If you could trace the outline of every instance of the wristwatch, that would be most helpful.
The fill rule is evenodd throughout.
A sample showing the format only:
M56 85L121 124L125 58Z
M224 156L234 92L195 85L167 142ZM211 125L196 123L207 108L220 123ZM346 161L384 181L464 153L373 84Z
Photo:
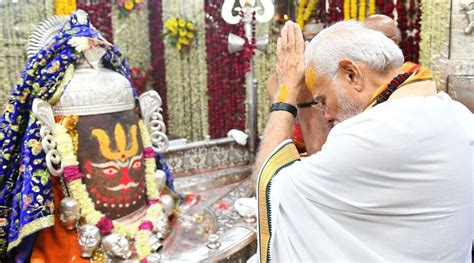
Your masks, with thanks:
M278 103L274 103L271 105L270 112L279 111L284 111L288 112L292 114L295 119L297 115L297 108L294 106L290 104L282 102L276 102Z

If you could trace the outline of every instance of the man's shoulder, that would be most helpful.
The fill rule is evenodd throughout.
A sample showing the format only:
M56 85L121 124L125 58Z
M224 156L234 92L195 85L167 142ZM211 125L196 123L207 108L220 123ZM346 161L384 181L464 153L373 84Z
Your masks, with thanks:
M375 138L379 137L386 138L397 138L397 136L409 136L412 138L421 136L438 131L448 129L458 129L461 127L472 127L474 119L468 109L461 104L452 100L446 93L440 93L435 96L423 97L411 97L393 100L385 102L361 113L339 124L331 131L330 135L334 136L342 134L349 134L364 138Z

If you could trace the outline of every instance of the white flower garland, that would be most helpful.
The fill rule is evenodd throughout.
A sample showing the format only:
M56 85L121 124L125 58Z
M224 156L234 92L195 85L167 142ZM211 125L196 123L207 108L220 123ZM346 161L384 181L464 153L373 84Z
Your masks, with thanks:
M152 222L164 214L164 209L160 203L154 203L148 207L145 217L140 221L130 224L115 222L112 231L123 236L131 239L135 239L135 245L138 256L140 260L144 259L152 252L148 241L152 233L150 229L139 229L143 222ZM84 217L87 224L96 225L106 216L96 209L93 202L89 196L86 187L82 182L81 178L70 181L66 180L69 191L72 197L76 199L79 204L81 215ZM65 168L79 165L73 145L72 140L66 128L58 124L55 129L54 133L54 137L57 143L57 148L61 156ZM145 157L145 179L147 196L149 200L157 200L160 196L154 177L154 173L156 169L155 159L150 157ZM152 146L148 132L142 120L138 121L144 149Z
M150 65L150 46L148 20L148 2L146 0L140 3L140 9L135 9L129 12L126 16L121 16L121 8L116 4L112 4L112 23L114 43L119 50L123 53L131 67L137 67L145 70ZM150 32L156 34L160 32Z
M449 34L449 19L450 9L448 1L443 1L421 0L421 25L420 30L421 38L419 46L420 46L420 57L419 61L422 66L430 68L438 88L441 89L440 83L441 73L441 60L443 57L447 57L448 48L446 44L448 42Z
M208 133L208 105L207 88L207 70L205 34L205 22L204 1L200 0L190 1L192 2L177 0L163 0L163 24L171 17L180 17L188 19L193 19L197 28L193 44L186 52L180 52L167 41L164 42L165 48L166 82L167 90L169 122L168 126L170 134L193 140L202 140Z
M27 39L31 33L41 21L54 14L53 7L53 0L45 0L32 2L27 0L19 0L15 3L8 1L3 1L3 5L0 8L0 86L0 109L2 109L11 90L15 85L26 61L26 51Z
M261 36L269 33L269 45L265 54L259 51L256 51L254 62L255 68L255 73L258 80L258 89L257 87L258 100L257 107L258 129L259 135L262 135L266 124L269 112L270 102L267 95L266 88L266 82L268 78L276 68L276 47L275 34L273 34L273 27L268 23L258 24L257 25L257 36Z

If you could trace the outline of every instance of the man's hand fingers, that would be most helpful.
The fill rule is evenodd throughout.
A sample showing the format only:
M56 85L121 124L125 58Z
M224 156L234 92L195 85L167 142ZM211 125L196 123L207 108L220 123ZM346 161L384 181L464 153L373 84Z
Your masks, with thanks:
M282 49L282 39L280 36L277 40L277 56L279 57L281 55Z
M305 48L303 36L302 32L298 24L294 23L293 25L294 31L295 45L295 49L298 55L303 54L304 52L304 48Z
M277 40L277 61L276 68L278 72L280 65L282 63L283 57L282 59L283 53L282 55L283 49L282 39L280 36Z
M296 42L295 35L295 26L296 24L291 21L289 21L287 22L288 30L288 51L292 52L295 51L295 46Z
M288 21L284 26L282 30L281 29L282 46L282 50L288 50Z

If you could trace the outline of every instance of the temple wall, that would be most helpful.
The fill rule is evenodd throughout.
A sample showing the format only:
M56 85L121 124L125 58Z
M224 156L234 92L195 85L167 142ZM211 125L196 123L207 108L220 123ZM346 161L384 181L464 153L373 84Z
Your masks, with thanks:
M474 113L474 28L471 28L470 34L465 33L469 25L468 15L462 9L462 4L471 9L466 12L470 12L471 27L474 27L474 1L470 0L451 0L451 15L446 26L449 36L445 43L447 52L442 55L440 60L441 76L441 88L445 90L455 99L463 103Z

